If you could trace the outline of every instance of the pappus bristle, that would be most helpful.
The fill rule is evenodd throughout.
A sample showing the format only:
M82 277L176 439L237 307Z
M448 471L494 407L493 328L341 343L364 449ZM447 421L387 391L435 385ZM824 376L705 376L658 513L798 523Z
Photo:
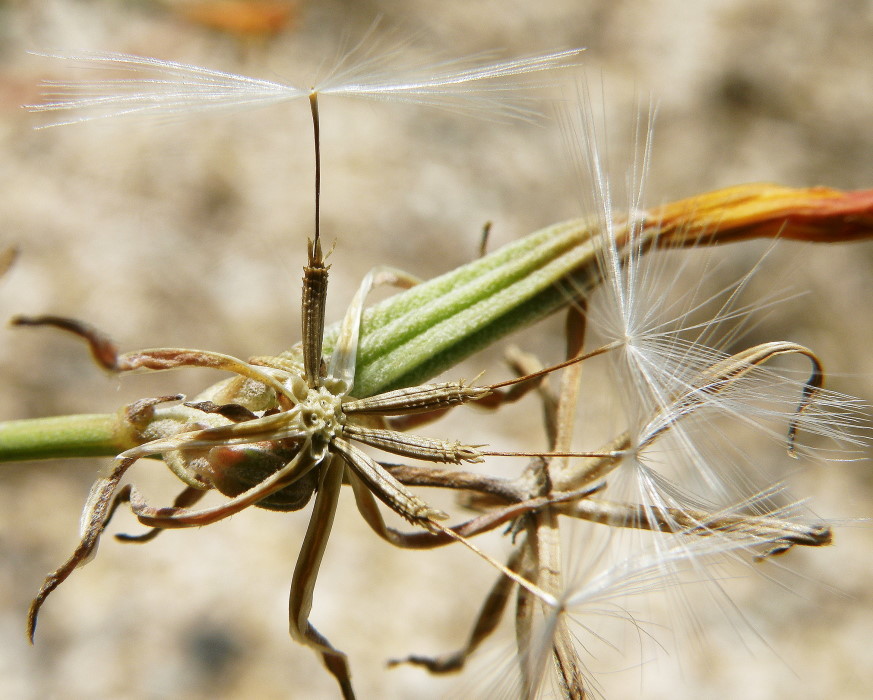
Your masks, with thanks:
M533 97L524 95L524 91L538 86L529 76L575 65L583 49L572 49L516 59L494 61L484 54L412 67L402 65L402 44L378 53L367 48L367 42L363 41L338 61L337 67L322 81L306 86L261 79L167 60L110 52L81 51L47 52L38 55L69 62L78 68L119 73L119 77L44 82L44 102L26 107L31 111L71 114L44 126L52 126L123 116L172 118L210 111L231 111L265 106L298 99L312 94L333 95L410 103L454 111L487 119L516 119L532 121L542 116Z

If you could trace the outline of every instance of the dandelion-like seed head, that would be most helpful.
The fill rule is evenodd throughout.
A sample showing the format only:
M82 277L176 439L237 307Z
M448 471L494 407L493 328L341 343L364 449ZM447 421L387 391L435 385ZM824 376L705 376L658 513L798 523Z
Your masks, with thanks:
M203 367L236 375L179 408L178 395L149 399L127 409L130 425L146 425L107 476L96 481L83 514L81 541L72 556L46 579L30 610L30 634L45 598L93 553L115 507L127 502L149 533L125 539L145 541L165 529L206 525L253 506L289 512L315 501L290 588L289 627L292 637L316 651L346 697L354 696L347 660L310 622L313 590L344 482L350 486L364 521L378 536L397 546L422 549L460 541L500 571L464 647L450 655L399 659L441 674L461 669L514 601L516 631L510 683L514 696L582 698L602 692L594 675L637 644L641 666L660 645L663 629L644 603L652 592L667 596L671 617L701 636L704 628L684 593L701 587L718 610L735 614L726 583L739 565L756 567L795 547L830 544L830 525L813 517L763 465L753 435L763 435L791 457L818 454L799 440L812 436L857 447L867 440L858 402L825 390L823 363L812 350L789 340L742 346L745 332L778 298L746 303L742 296L759 267L712 294L705 285L713 268L686 250L715 241L721 223L717 215L698 216L699 198L677 217L675 208L644 206L655 116L636 120L636 158L627 172L623 207L612 181L603 125L594 118L587 88L580 89L582 126L574 129L582 169L592 181L588 224L561 226L428 286L427 293L413 292L368 329L368 360L357 362L365 299L378 283L410 288L418 280L383 267L366 275L340 326L324 331L328 273L319 230L320 148L318 98L329 95L407 102L495 119L533 120L540 116L536 103L518 89L542 85L545 72L575 64L579 49L503 61L482 55L395 70L403 45L375 46L372 32L343 53L323 79L306 88L167 61L112 53L51 54L121 75L75 83L52 83L47 101L31 109L60 114L58 124L123 116L173 118L193 113L264 106L309 97L315 133L316 222L304 268L302 344L287 354L245 361L219 353L172 347L119 354L89 326L57 317L18 320L19 325L55 325L85 337L102 366L117 372ZM567 362L545 369L512 364L519 378L484 387L459 382L419 383L408 379L451 358L459 325L471 346L514 313L523 314L570 279L582 280L567 320ZM476 403L498 406L535 389L542 397L549 451L536 453L489 452L481 445L432 438L405 431L458 405ZM583 359L606 357L620 425L609 441L592 450L576 449L573 422L579 404L590 399L579 387ZM121 478L137 459L159 454L187 486L171 507L155 508ZM451 527L412 488L435 485L460 491L476 516ZM523 456L531 459L522 477L508 480L464 469L491 456ZM468 539L507 523L514 547L504 566ZM376 499L419 530L404 533L385 524ZM377 461L357 445L428 463L426 467ZM209 488L229 497L218 506L192 507ZM412 368L406 340L431 353ZM555 395L543 377L561 368L561 391ZM495 298L513 295L512 306L495 311ZM553 263L564 271L543 280ZM362 364L371 384L359 379Z

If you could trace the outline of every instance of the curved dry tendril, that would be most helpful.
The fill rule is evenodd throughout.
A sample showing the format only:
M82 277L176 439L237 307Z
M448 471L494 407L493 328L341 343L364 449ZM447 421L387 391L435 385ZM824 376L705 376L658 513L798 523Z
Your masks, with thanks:
M824 374L820 360L814 352L801 345L784 340L757 345L723 359L711 365L701 372L685 393L675 397L651 419L643 432L644 436L639 445L640 449L652 443L683 417L713 404L719 406L719 396L728 392L758 367L781 355L799 354L808 358L813 367L810 377L803 385L800 400L789 423L787 434L787 451L790 456L797 457L795 444L798 421L811 404L817 392L823 388Z
M60 567L47 576L38 593L32 602L28 612L27 627L28 638L33 642L39 610L49 594L53 591L79 566L87 562L96 550L100 536L119 502L113 497L121 479L136 459L123 459L114 468L109 476L98 479L92 487L82 515L82 532L81 539L73 553Z
M798 354L808 358L812 366L812 373L803 386L801 397L795 412L795 416L789 423L787 439L787 449L790 456L796 457L795 442L798 422L801 416L811 404L817 392L823 388L824 380L824 372L820 359L812 350L796 343L784 341L777 341L758 345L736 354L710 367L705 373L713 377L713 384L702 390L706 393L717 393L725 386L738 380L763 364L776 357L783 355Z
M183 367L198 367L230 372L262 383L283 395L288 395L288 388L270 373L261 368L231 356L216 352L181 348L156 348L126 353L118 357L116 371L125 372L141 369L160 371L175 369Z
M826 546L832 544L832 530L827 524L819 523L810 524L796 523L778 517L778 513L762 516L750 515L746 513L738 514L728 511L713 513L690 508L660 507L637 504L617 503L590 498L577 500L556 506L561 513L568 516L615 527L658 531L681 535L704 536L720 534L735 535L747 538L753 542L762 542L782 552L794 545L813 546Z
M184 508L155 508L148 505L134 487L129 491L130 508L142 524L163 529L174 528L197 527L210 524L235 514L260 501L291 483L301 478L319 463L309 453L309 441L303 443L296 456L283 467L266 478L247 491L216 506L195 510Z
M207 491L188 486L174 499L172 509L178 509L189 508L194 505L206 495ZM139 535L132 535L121 533L115 534L116 540L127 543L132 543L143 544L151 541L161 533L165 529L162 527L153 527L144 533ZM117 499L120 501L123 499L129 499L132 489L126 489L118 493Z
M83 339L88 343L91 354L96 363L105 369L112 371L117 370L118 360L117 347L111 339L90 324L70 318L52 315L44 315L35 317L17 316L10 320L10 325L21 327L31 326L35 327L46 326L54 327L71 333Z

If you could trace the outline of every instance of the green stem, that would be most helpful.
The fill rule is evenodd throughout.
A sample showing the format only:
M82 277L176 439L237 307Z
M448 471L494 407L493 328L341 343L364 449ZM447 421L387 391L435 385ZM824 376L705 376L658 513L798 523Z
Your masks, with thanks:
M547 316L580 295L585 295L597 282L596 248L591 239L592 226L583 220L573 220L540 230L489 255L388 299L368 310L364 315L356 372L355 395L362 397L427 381L469 356L514 331ZM331 349L336 336L336 328L328 330L324 348Z
M0 423L0 461L18 461L70 457L86 457L115 455L137 444L133 437L134 433L121 414L88 414L17 420Z

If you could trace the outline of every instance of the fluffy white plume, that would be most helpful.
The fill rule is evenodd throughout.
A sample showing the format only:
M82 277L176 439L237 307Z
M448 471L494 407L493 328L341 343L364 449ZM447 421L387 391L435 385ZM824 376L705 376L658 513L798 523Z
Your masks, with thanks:
M539 85L529 80L529 76L575 65L583 49L573 49L496 62L484 54L408 68L401 65L401 47L394 46L383 52L369 51L363 41L342 57L326 78L309 87L300 87L287 83L270 81L171 61L110 52L52 52L39 55L70 62L81 68L121 74L114 77L44 83L44 102L26 107L32 111L71 114L45 126L53 126L128 115L174 118L191 113L220 110L235 110L266 106L307 96L314 93L419 104L492 119L516 119L531 121L540 116L533 97L523 95L524 90Z

